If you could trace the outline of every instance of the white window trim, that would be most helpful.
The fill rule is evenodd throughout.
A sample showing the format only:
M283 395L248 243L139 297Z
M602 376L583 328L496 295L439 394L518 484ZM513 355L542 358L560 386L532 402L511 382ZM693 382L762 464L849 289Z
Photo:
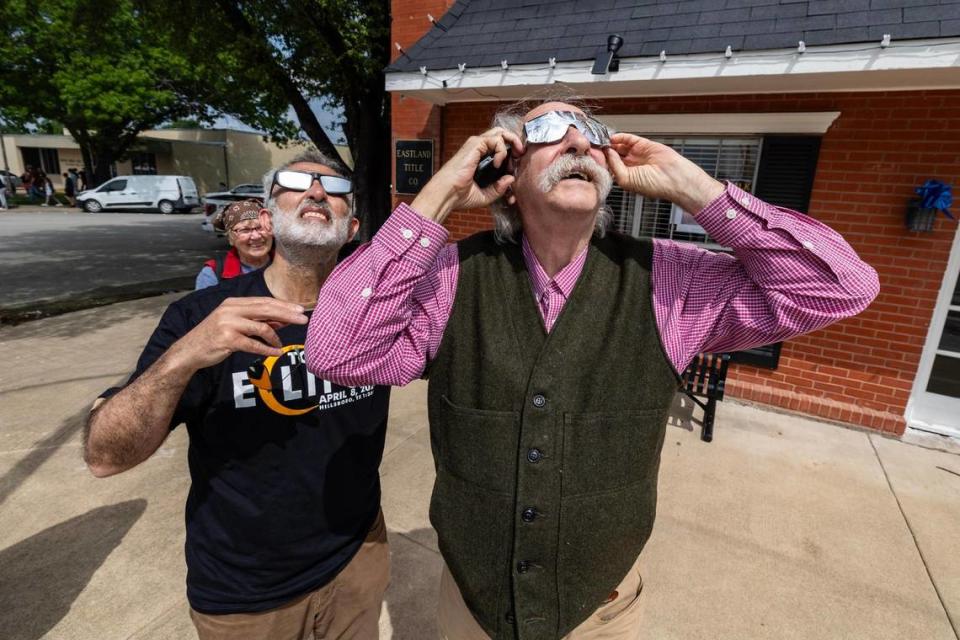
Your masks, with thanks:
M823 135L841 113L840 111L824 112L762 113L734 113L652 114L596 115L597 119L618 131L629 132L647 136L707 134L711 136L741 135L790 134Z

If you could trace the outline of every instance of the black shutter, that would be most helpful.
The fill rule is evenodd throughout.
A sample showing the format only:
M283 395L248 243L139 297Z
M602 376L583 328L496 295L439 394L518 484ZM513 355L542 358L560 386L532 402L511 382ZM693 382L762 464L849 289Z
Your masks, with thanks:
M814 136L800 136L774 135L764 137L758 170L755 195L766 202L805 213L809 210L810 199L820 147L821 138ZM782 343L775 343L731 354L731 361L773 369L777 368Z
M811 136L784 136L766 136L763 141L760 158L755 195L766 202L805 213L808 212L811 192L813 184L821 141L821 137Z

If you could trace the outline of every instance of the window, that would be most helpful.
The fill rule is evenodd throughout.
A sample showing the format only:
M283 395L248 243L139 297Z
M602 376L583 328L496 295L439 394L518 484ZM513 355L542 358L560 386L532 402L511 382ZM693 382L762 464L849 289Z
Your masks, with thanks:
M113 180L105 184L98 189L98 191L103 192L117 192L122 191L126 188L127 180L120 179L118 180Z
M614 186L606 202L613 212L613 228L623 233L639 237L663 238L696 243L714 249L721 249L696 222L692 215L666 200L645 198ZM664 137L656 140L672 147L719 180L727 180L752 193L756 182L762 138L758 137Z
M133 175L157 175L156 155L153 153L138 153L131 156L132 171Z
M60 166L58 149L44 148L22 147L21 151L24 167L29 166L41 169L45 173L49 175L56 176L60 175Z

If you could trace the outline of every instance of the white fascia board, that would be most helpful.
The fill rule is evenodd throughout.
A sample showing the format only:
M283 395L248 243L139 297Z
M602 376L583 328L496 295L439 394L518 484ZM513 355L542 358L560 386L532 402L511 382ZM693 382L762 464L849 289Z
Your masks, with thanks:
M425 74L421 72L387 73L385 83L387 91L405 94L438 103L508 99L529 94L532 88L558 84L571 86L587 97L621 97L625 96L871 90L901 90L935 88L960 88L960 37L894 42L884 49L877 43L807 47L804 53L791 49L740 52L727 59L724 52L671 56L668 49L665 63L655 56L621 59L620 71L600 76L591 74L592 61L564 62L552 67L547 64L497 66L465 69L427 69Z
M737 134L752 135L774 133L823 135L839 115L839 111L826 112L752 113L652 114L607 115L597 114L597 118L615 130L646 135L679 134Z
M4 137L12 140L17 147L25 147L59 149L80 149L78 144L70 135L50 134L4 134Z

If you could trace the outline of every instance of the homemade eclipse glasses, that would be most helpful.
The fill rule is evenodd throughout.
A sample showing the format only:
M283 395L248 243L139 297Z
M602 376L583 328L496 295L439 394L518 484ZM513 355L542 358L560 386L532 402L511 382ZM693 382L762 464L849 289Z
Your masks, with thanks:
M570 126L574 126L593 146L606 146L610 144L610 130L603 124L593 118L580 113L567 111L550 111L534 118L523 125L527 143L546 144L557 142L562 139Z
M326 175L314 172L289 170L276 171L272 184L294 191L305 191L310 188L314 180L318 180L326 193L330 195L344 195L352 192L352 181L348 178L338 176Z

